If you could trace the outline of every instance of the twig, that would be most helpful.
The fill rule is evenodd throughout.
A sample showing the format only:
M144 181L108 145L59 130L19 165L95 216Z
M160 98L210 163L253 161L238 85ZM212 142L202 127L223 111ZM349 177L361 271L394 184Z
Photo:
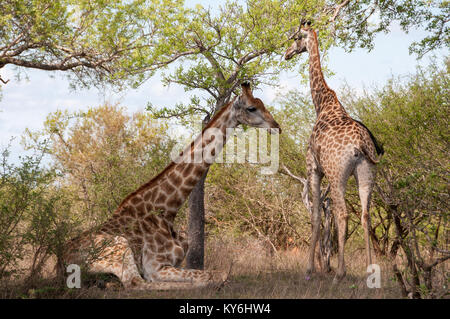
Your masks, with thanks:
M402 295L403 297L407 297L409 292L406 286L406 284L402 275L398 269L396 264L395 263L392 267L394 274L396 278L399 283L401 290Z

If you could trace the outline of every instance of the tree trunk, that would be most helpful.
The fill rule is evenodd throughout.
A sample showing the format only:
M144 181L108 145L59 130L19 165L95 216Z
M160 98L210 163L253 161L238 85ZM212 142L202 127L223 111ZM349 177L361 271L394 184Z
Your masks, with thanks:
M186 257L186 267L190 269L198 269L203 270L204 266L204 262L205 224L204 195L204 188L205 180L209 170L208 168L193 189L189 197L188 203L189 209L188 232L188 240L189 248ZM229 98L220 98L216 103L215 112L217 112L224 105L226 104ZM209 116L206 116L203 120L202 127L204 128L210 120Z
M188 233L188 239L189 247L186 259L186 267L190 269L204 269L204 229L205 221L204 198L204 184L209 168L203 175L192 191L188 200L189 210Z

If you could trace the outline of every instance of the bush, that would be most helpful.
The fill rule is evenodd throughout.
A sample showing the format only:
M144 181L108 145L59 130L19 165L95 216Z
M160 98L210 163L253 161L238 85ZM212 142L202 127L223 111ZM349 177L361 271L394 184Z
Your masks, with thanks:
M124 107L106 105L95 108L91 108L85 112L56 112L49 115L44 125L44 130L39 132L27 132L27 145L31 148L39 148L39 141L44 140L50 141L48 147L45 151L50 157L55 168L60 174L59 182L72 194L73 213L83 224L86 229L95 226L111 216L123 199L127 195L156 174L166 165L170 162L169 151L174 143L167 133L167 126L157 122L147 114L138 112L131 116L125 113Z
M56 174L55 170L43 168L42 161L44 153L38 153L20 158L20 163L16 165L9 163L9 152L8 147L1 152L0 193L0 279L26 276L30 280L39 276L46 262L52 254L56 253L61 249L61 245L66 241L70 232L74 226L70 218L70 208L71 204L67 199L61 188L54 185ZM26 267L18 266L24 262ZM45 144L40 146L45 149Z
M449 144L450 137L448 112L450 103L450 60L446 59L442 67L435 60L427 69L419 68L416 73L404 78L393 78L383 87L358 98L348 94L347 102L358 116L384 144L385 154L379 168L373 211L378 213L374 219L372 237L375 244L383 241L386 253L389 243L392 258L396 256L398 248L402 247L402 263L394 263L394 269L404 294L416 297L439 297L446 293L446 279L448 275L445 268L438 270L437 266L450 258L448 247L448 239L450 202L448 184L450 163Z

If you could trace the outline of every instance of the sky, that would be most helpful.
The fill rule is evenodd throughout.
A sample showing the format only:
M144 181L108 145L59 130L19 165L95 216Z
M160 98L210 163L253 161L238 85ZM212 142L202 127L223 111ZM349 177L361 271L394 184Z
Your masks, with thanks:
M101 92L96 89L71 90L63 72L52 72L30 69L25 71L28 79L16 80L14 76L16 72L14 67L8 65L0 70L0 74L3 79L10 80L7 84L2 86L0 105L0 150L7 146L11 137L15 137L11 149L12 153L11 159L16 159L24 151L19 143L20 137L26 128L32 131L42 129L46 117L49 113L59 110L77 111L101 105L105 103L119 104L126 107L130 113L144 110L149 101L156 106L169 106L174 105L178 102L186 101L192 93L184 91L183 87L173 84L168 87L163 86L159 75L155 76L143 84L136 90L130 89L118 94L108 90ZM378 34L375 39L375 45L372 51L357 49L350 53L338 48L331 49L328 54L328 68L333 71L334 75L326 79L329 86L337 91L347 82L356 92L360 92L364 87L381 86L393 75L405 75L409 73L413 73L417 65L423 66L430 63L430 54L417 61L415 56L409 54L408 47L414 41L420 40L427 34L416 30L406 35L395 22L391 27L389 34ZM265 87L255 91L254 95L260 98L267 104L271 104L277 96L292 89L310 88L300 82L300 75L295 71L282 73L279 80L280 88ZM200 3L205 6L217 6L217 2L191 0L186 3L191 6ZM439 59L448 55L448 50L440 50L433 52Z

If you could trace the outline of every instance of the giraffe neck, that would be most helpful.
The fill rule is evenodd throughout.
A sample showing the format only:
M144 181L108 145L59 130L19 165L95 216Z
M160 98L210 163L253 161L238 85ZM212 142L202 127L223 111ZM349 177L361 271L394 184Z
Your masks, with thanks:
M331 108L335 108L345 112L338 99L334 91L328 87L323 74L321 66L317 35L314 30L311 29L308 43L307 44L307 50L309 54L309 63L310 85L311 93L317 116L318 116L323 112L328 112Z
M220 152L225 144L227 137L227 128L235 128L238 123L234 115L234 111L233 102L230 102L219 111L191 144L158 175L142 186L126 198L116 211L119 215L130 206L136 208L137 213L144 211L143 215L147 212L156 211L160 211L164 213L164 217L169 221L173 222L180 207L185 201L194 187Z

